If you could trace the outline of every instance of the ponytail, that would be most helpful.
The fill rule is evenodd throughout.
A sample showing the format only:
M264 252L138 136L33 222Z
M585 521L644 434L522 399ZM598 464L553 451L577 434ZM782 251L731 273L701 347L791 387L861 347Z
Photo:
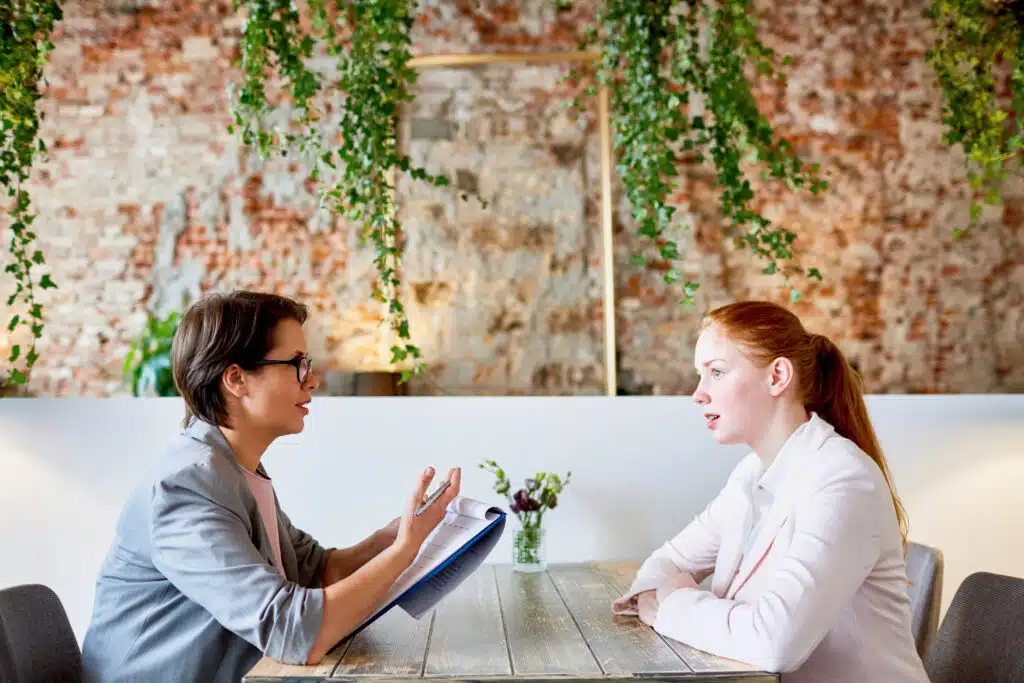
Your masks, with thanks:
M836 429L837 433L851 440L878 465L889 487L904 545L908 542L908 522L905 509L895 489L886 460L869 417L863 395L860 377L846 359L839 348L827 337L817 334L809 334L809 341L815 353L818 371L806 380L805 403L808 409L816 412Z

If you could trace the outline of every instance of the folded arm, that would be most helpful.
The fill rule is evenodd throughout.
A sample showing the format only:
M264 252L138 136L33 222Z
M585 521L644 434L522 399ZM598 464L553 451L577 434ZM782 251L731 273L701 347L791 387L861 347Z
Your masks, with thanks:
M712 502L677 535L653 552L642 564L633 583L627 592L613 604L613 612L621 614L638 614L637 596L648 591L656 591L660 588L680 581L680 574L686 574L697 584L713 572L721 542L723 521L729 510L728 499L734 494L726 487Z
M873 482L852 476L835 478L807 498L795 511L794 534L784 556L773 560L771 573L757 601L750 603L720 598L707 592L684 588L669 595L659 606L654 628L662 634L719 656L745 661L768 671L789 672L801 666L823 639L871 571L880 553L885 500Z

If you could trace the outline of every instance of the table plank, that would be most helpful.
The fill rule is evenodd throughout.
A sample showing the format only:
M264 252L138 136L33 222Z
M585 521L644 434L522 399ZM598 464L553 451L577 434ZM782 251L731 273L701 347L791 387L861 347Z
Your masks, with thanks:
M495 568L499 597L515 676L562 674L576 676L599 676L602 671L557 591L548 573L524 574L515 572L511 566L504 565Z
M667 637L663 637L664 641L679 655L695 673L729 673L752 672L759 671L754 667L745 663L716 656ZM641 564L633 562L616 562L612 563L596 563L595 568L605 576L620 595L629 589ZM777 680L775 677L768 680Z
M434 624L429 643L424 676L511 676L512 670L499 601L495 574L492 566L486 565L479 568L437 606Z
M430 613L417 621L395 606L354 638L332 674L333 678L369 675L381 675L397 677L418 677L422 675L429 634L435 612Z
M634 617L616 616L611 613L611 604L620 594L595 567L587 565L553 567L550 572L553 581L601 667L606 674L691 673L687 665L658 634Z
M243 683L262 683L269 680L275 683L283 683L293 681L322 681L331 675L348 644L327 655L315 666L293 665L285 664L269 657L263 657L243 678Z

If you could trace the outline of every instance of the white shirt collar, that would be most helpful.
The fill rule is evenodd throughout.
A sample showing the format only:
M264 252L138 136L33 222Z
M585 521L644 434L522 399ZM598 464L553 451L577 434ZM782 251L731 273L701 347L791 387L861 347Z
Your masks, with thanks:
M834 433L834 428L816 413L812 411L810 419L798 426L786 441L769 467L763 473L757 481L755 485L774 495L782 484L789 479L788 473L800 462L799 453L809 450L817 450L824 441Z

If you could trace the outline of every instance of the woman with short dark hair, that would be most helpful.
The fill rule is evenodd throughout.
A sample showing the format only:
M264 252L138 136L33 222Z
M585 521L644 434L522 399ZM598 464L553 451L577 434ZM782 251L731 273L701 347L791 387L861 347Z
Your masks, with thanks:
M281 510L261 458L275 438L302 431L312 393L318 385L302 327L308 313L303 305L282 296L252 292L210 295L193 305L183 317L171 348L174 381L187 406L183 433L132 493L120 516L114 541L97 579L92 619L82 646L87 681L211 681L236 683L264 654L287 663L314 663L367 618L399 575L412 563L425 539L443 518L447 506L459 491L460 469L448 473L452 484L442 497L418 517L413 514L435 473L427 468L401 516L350 549L326 549L295 526Z

